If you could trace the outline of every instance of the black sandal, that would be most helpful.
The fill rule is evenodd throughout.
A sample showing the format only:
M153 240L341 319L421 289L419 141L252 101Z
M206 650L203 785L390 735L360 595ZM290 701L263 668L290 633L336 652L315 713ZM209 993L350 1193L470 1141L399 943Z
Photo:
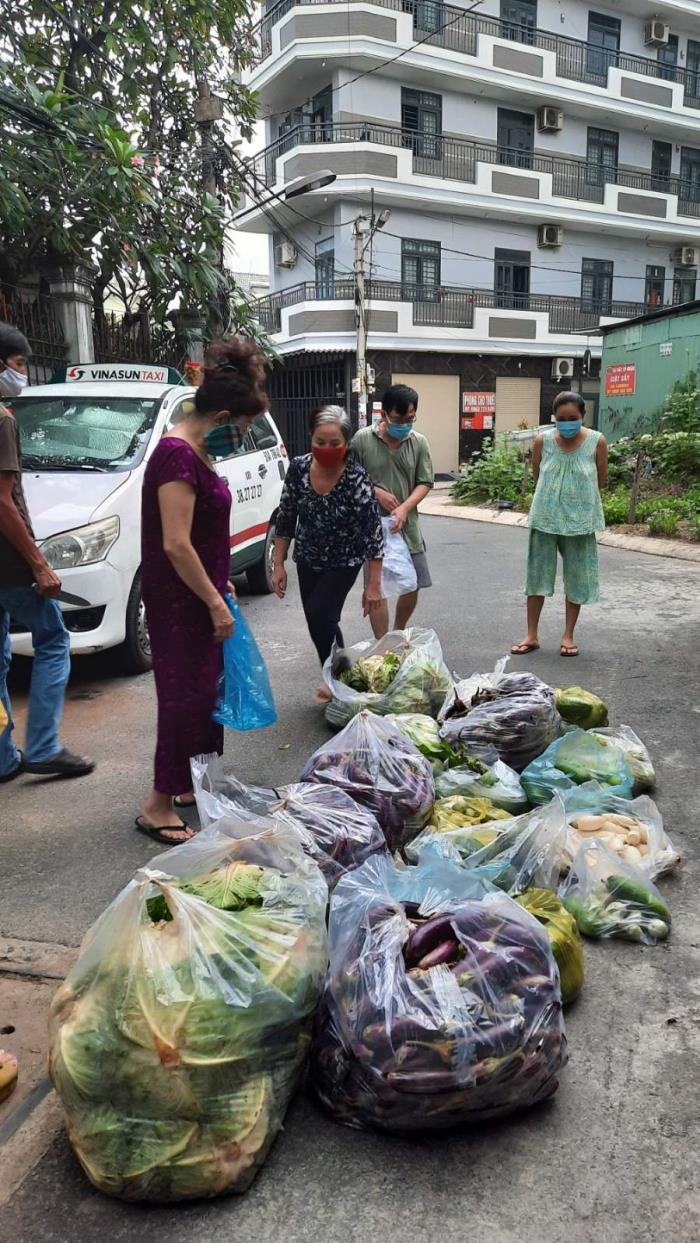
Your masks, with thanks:
M196 800L194 795L191 800L185 800L179 795L175 795L172 801L175 807L179 809L192 808L196 807Z
M25 770L23 753L20 750L20 759L18 765L8 773L0 776L0 784L8 783L20 776Z
M175 847L189 840L196 834L184 822L179 825L158 827L149 825L140 816L135 819L135 826L140 833L167 847ZM178 839L164 835L187 830L188 836Z
M89 775L95 768L95 762L72 753L67 748L63 748L56 755L45 761L38 762L24 761L24 770L27 774L71 778Z

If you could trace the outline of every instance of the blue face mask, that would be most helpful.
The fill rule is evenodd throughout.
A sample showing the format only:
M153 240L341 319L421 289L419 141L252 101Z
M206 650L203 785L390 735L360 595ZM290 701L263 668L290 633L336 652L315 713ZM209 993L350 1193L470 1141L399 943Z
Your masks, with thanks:
M207 452L211 458L223 458L233 456L240 448L244 437L238 426L234 423L223 423L215 425L205 436L204 441Z
M387 428L389 435L398 440L406 440L411 434L413 429L411 424L397 424L387 420Z
M558 421L556 423L556 427L560 435L565 438L573 438L580 432L582 425L582 419Z

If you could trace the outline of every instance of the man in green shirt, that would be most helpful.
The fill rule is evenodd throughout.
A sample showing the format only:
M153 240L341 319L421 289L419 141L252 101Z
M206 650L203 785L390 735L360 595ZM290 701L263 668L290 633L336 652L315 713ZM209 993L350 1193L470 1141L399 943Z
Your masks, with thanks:
M382 511L393 518L393 529L403 533L416 569L417 589L397 599L394 629L405 629L417 605L419 590L432 585L418 514L418 505L427 496L434 484L434 473L429 444L426 438L414 430L418 400L418 393L408 386L399 384L389 388L383 396L381 420L377 426L358 430L351 446L374 483L376 496ZM389 629L388 602L384 600L381 607L369 616L376 639L383 637Z

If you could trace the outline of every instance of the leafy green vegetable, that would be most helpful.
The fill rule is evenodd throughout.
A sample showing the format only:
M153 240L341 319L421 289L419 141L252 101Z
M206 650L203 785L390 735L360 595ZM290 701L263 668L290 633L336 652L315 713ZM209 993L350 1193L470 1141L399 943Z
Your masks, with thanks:
M224 868L182 884L181 891L200 897L210 905L221 910L241 910L250 905L260 905L262 901L260 891L263 878L263 868L236 861ZM146 906L150 918L155 922L163 920L169 921L172 917L163 894L159 894L147 900Z
M397 674L402 664L401 658L393 651L361 658L350 670L341 675L341 680L356 690L382 694L390 686Z

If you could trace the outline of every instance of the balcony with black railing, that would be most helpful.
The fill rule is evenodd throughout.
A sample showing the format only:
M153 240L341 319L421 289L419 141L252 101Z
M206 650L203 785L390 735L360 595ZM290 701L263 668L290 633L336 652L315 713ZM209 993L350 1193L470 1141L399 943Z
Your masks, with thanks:
M690 70L620 50L608 49L546 30L527 27L495 17L481 15L434 0L369 0L381 9L413 15L413 39L468 55L477 56L479 35L514 41L534 49L553 53L556 58L556 73L560 78L607 88L609 70L613 68L666 82L683 84L685 106L700 109L700 71ZM318 4L338 4L348 8L348 0L278 0L254 27L254 35L259 61L265 61L272 53L272 29L295 7L312 7Z
M327 122L295 126L246 163L254 187L262 191L276 184L277 160L300 146L365 143L412 151L413 172L419 175L476 184L478 164L494 165L552 175L552 196L597 204L605 203L605 186L611 183L629 189L674 195L678 200L678 214L700 219L700 185L696 180L675 175L661 176L650 171L625 169L618 166L593 163L583 159L506 148L496 143L422 134L392 126L378 125L367 122L345 124Z
M606 299L602 300L533 293L526 294L476 288L417 285L372 278L366 282L366 296L369 303L412 303L412 322L415 327L431 328L474 329L476 308L546 314L549 333L567 335L597 328L603 319L628 319L644 313L649 308L642 303ZM355 283L352 275L337 274L333 280L307 281L262 298L255 305L260 324L268 333L279 333L282 329L282 311L302 304L332 301L355 303Z

